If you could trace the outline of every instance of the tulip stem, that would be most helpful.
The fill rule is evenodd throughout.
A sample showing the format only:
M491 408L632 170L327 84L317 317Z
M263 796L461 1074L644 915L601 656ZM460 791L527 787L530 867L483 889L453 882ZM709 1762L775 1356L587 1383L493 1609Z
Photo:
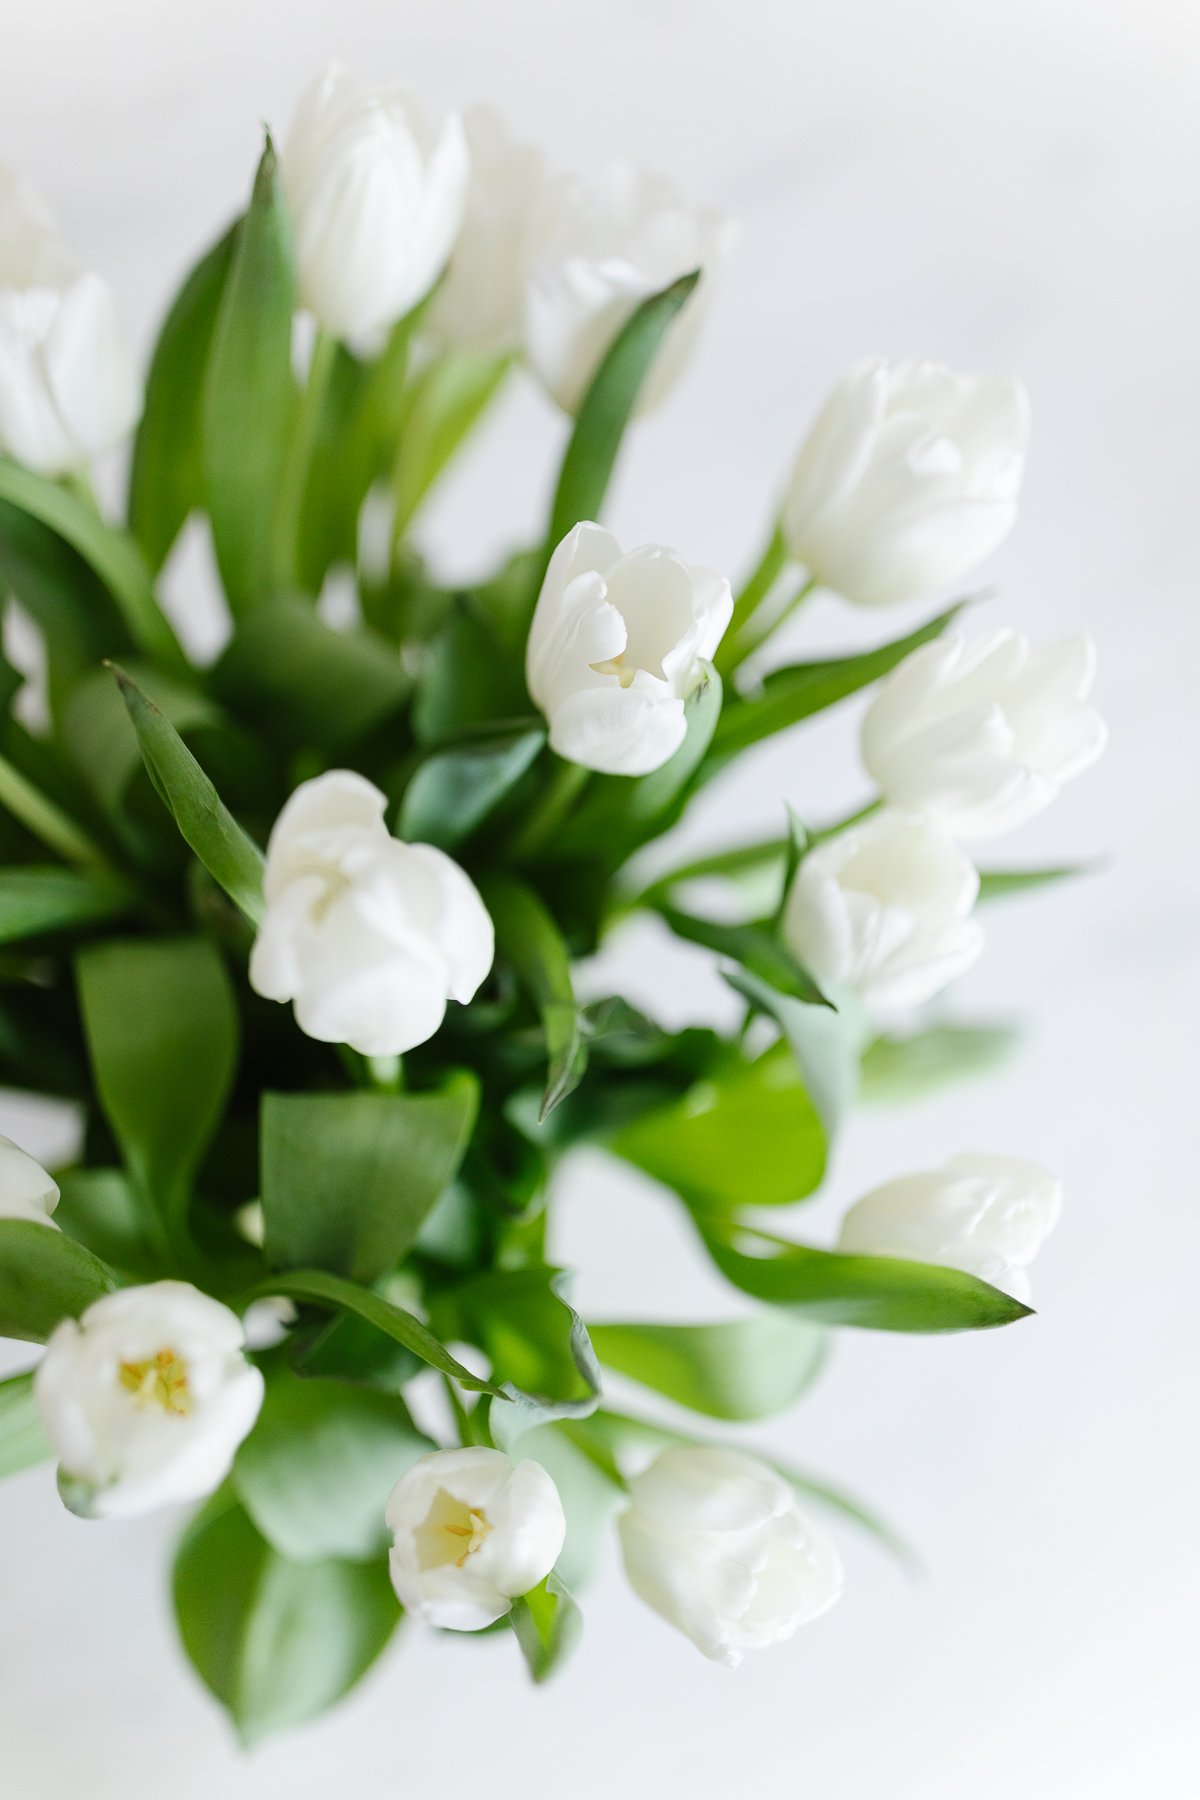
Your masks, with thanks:
M7 758L0 758L0 805L48 848L67 862L86 869L110 871L110 865L104 854L70 817L29 782Z
M816 577L806 576L798 588L780 598L772 598L771 594L764 596L752 613L744 617L739 627L726 635L715 660L719 671L724 677L732 674L810 596L817 586Z
M299 550L299 533L304 507L305 491L319 432L320 421L339 344L331 334L319 329L314 342L306 379L290 437L280 486L275 539L276 586L281 593L303 586Z
M532 806L522 827L512 844L512 858L516 861L524 860L535 855L566 816L589 778L589 771L581 765L559 759L556 767L539 800Z
M781 527L777 522L758 562L735 600L731 624L713 662L722 677L737 667L736 645L743 629L774 587L787 562L787 551Z

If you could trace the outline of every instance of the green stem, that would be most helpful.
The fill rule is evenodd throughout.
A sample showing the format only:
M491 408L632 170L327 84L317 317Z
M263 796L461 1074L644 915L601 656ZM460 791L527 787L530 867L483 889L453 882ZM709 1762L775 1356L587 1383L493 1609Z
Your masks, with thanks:
M722 676L737 666L733 659L733 647L742 629L774 587L787 562L787 550L781 527L777 521L758 563L736 598L730 627L714 659L714 664Z
M511 847L511 860L518 861L529 859L537 854L571 809L590 777L590 771L578 764L557 758L557 765L541 796L528 813L524 826L518 833Z
M717 656L722 675L731 674L810 596L817 586L816 578L808 575L795 590L773 600L768 595L732 634L727 633ZM725 658L723 666L720 660L722 651Z
M11 762L0 756L0 803L12 816L51 850L66 861L83 868L113 872L104 853L63 811L29 782Z
M297 587L300 581L299 536L306 487L319 432L320 421L338 348L337 339L323 330L317 330L304 388L290 438L281 482L276 523L275 554L277 585L282 592Z

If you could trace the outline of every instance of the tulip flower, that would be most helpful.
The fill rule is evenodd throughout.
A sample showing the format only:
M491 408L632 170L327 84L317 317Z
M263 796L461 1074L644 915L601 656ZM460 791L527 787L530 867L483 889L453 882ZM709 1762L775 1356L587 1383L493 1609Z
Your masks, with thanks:
M515 139L502 118L488 106L469 108L463 120L470 161L470 177L463 219L446 272L433 298L428 317L431 332L446 348L499 356L518 350L520 343L532 224L544 175L544 159L540 151Z
M630 1486L632 1505L618 1520L625 1573L638 1596L686 1636L708 1657L733 1668L748 1651L784 1641L835 1603L844 1585L841 1563L834 1543L798 1507L792 1486L767 1465L741 1452L716 1447L680 1446L667 1449Z
M850 1208L842 1224L839 1247L844 1253L888 1256L940 1264L972 1273L1026 1303L1031 1293L1027 1270L1061 1213L1062 1184L1034 1164L1004 1156L966 1153L955 1158L940 1171L918 1174L891 1181L863 1197Z
M862 725L864 763L891 804L935 818L960 839L982 839L1016 827L1049 805L1065 782L1093 763L1103 751L1108 733L1100 714L1087 703L1097 661L1092 640L1083 634L1034 650L1022 634L1008 629L973 642L953 633L914 650L884 681Z
M78 1321L66 1319L55 1328L35 1377L34 1390L44 1429L59 1458L61 1472L90 1491L89 1512L94 1517L129 1517L172 1503L197 1499L214 1491L229 1472L235 1452L257 1419L263 1392L263 1375L245 1359L243 1328L235 1313L185 1282L168 1280L109 1293L89 1307Z
M825 991L852 993L873 1008L887 1010L921 1004L975 962L983 947L983 928L970 916L980 882L973 864L948 836L923 820L886 811L819 844L802 859L785 908L784 937L796 957Z
M335 770L302 784L290 797L269 835L264 880L266 912L250 958L250 985L266 999L294 1002L296 1022L307 1035L324 1042L343 1043L368 1056L398 1055L429 1039L440 1026L449 998L469 1002L491 968L494 950L493 924L473 884L456 863L438 848L393 839L385 825L386 796L358 774Z
M9 172L0 168L0 452L41 474L55 476L82 469L90 460L126 437L136 423L142 402L139 378L120 328L111 290L97 275L80 271L58 232L53 216L30 187Z
M679 380L692 353L712 297L715 281L732 248L734 226L719 211L691 207L668 181L628 165L615 165L593 183L576 177L559 176L545 185L534 226L525 310L524 347L530 367L551 396L567 413L575 413L601 360L618 332L639 304L680 277L700 268L703 279L672 325L639 397L637 410L644 413L660 403Z
M661 766L678 749L686 734L684 702L699 681L733 615L729 581L708 569L688 566L673 550L647 545L625 554L614 536L594 523L580 523L560 542L549 564L532 621L527 647L526 674L530 694L550 722L550 745L560 756L593 770L622 775L643 775Z
M938 364L867 361L856 364L832 394L797 459L784 502L781 525L789 549L816 581L858 604L872 606L926 597L960 580L1001 543L1015 522L1029 431L1029 406L1023 385L1009 377L963 377Z
M6 1137L0 1135L0 1219L14 1219L45 1224L57 1229L52 1217L60 1196L58 1185L35 1159Z
M431 1452L414 1463L397 1482L387 1505L386 1521L395 1538L389 1561L392 1583L404 1608L429 1624L448 1630L479 1631L510 1611L513 1600L538 1585L552 1569L563 1547L566 1525L561 1499L552 1478L540 1464L530 1460L515 1463L495 1449L471 1447Z
M301 300L325 330L361 350L375 349L388 330L429 292L447 262L463 215L470 166L461 120L453 115L435 124L409 90L398 85L364 89L345 68L333 64L302 98L282 153L281 171L293 223Z

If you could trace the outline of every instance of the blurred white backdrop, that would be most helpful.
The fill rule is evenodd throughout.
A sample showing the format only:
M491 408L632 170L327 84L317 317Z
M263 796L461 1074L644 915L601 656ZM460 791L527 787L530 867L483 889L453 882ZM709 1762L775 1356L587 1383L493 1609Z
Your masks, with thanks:
M403 1634L355 1699L326 1721L244 1758L177 1652L165 1594L172 1519L88 1527L61 1511L45 1468L0 1487L0 1790L7 1800L312 1799L330 1792L427 1800L569 1791L580 1800L802 1791L834 1800L1048 1800L1194 1796L1200 1759L1194 1272L1200 1253L1195 1116L1200 866L1195 843L1200 463L1200 14L1182 0L804 0L188 0L7 0L0 65L0 153L52 196L81 255L110 277L143 344L184 266L247 190L263 118L283 128L299 89L331 54L371 76L403 75L445 106L488 97L568 167L630 153L743 219L741 250L686 388L629 445L611 514L617 531L737 572L757 546L779 477L824 390L858 354L923 355L1024 374L1034 395L1034 447L1019 529L985 572L1002 591L980 616L1050 636L1087 625L1100 637L1109 758L994 860L1113 858L1103 877L994 911L984 960L952 997L956 1012L1030 1018L1025 1054L1004 1073L909 1109L857 1114L808 1226L823 1229L871 1182L976 1147L1034 1157L1065 1178L1067 1214L1035 1271L1039 1317L1007 1333L928 1341L845 1334L817 1392L766 1435L795 1459L861 1490L919 1544L931 1574L917 1587L843 1527L848 1592L832 1615L734 1675L709 1665L637 1604L611 1565L588 1598L585 1646L555 1688L535 1694L504 1639L476 1646ZM599 1318L661 1306L682 1319L738 1311L662 1195L594 1159L564 1180L560 1256L579 1266L581 1307ZM518 393L429 517L428 541L449 567L466 568L537 520L562 425L532 393ZM779 791L817 818L859 798L852 708L795 742L773 744L710 795L688 830L695 843L772 824ZM721 1003L703 959L637 933L612 951L629 989L679 1020ZM796 629L807 644L864 641L895 625L822 600ZM57 1122L21 1114L30 1148L51 1147ZM651 1270L667 1254L679 1273L665 1299ZM0 1130L18 1117L0 1095Z

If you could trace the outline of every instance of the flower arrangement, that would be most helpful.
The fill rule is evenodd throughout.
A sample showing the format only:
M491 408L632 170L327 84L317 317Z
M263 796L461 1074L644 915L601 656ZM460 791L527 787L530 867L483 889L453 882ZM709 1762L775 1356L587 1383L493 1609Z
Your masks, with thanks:
M247 1741L315 1714L355 1685L406 1614L446 1631L510 1626L536 1680L551 1674L577 1637L577 1601L600 1535L615 1524L631 1588L708 1656L728 1663L788 1637L838 1599L843 1570L822 1512L873 1522L835 1489L712 1434L787 1408L816 1376L828 1328L945 1332L1005 1325L1028 1312L1028 1268L1061 1206L1057 1181L1011 1155L973 1154L890 1182L848 1208L836 1248L814 1248L762 1222L820 1188L832 1136L859 1087L979 1060L989 1034L923 1023L917 1011L982 953L981 901L1070 871L976 869L973 847L1031 817L1103 749L1088 639L1034 648L1013 631L974 637L950 609L869 652L775 666L773 634L818 585L865 609L952 592L1014 525L1029 416L1019 382L864 361L837 386L799 454L763 556L743 587L659 544L626 548L597 522L625 428L679 379L731 244L728 221L626 167L592 183L555 176L489 112L435 121L405 89L366 90L334 69L304 97L279 159L268 139L246 211L189 274L163 325L142 392L105 283L78 269L41 202L18 180L0 179L0 588L42 644L40 695L5 662L0 801L0 1080L73 1102L83 1123L79 1156L51 1177L18 1145L0 1141L0 1335L47 1345L36 1368L0 1383L0 1473L55 1457L63 1503L96 1521L199 1502L178 1550L172 1589L184 1650ZM556 1168L581 1143L597 1144L670 1190L747 1314L713 1324L582 1320L548 1239ZM412 545L422 502L519 363L573 419L542 539L470 589L444 587ZM806 827L781 804L779 831L646 877L639 851L668 837L694 796L748 749L873 685L861 751L879 798L850 820ZM740 1031L666 1030L618 994L580 1002L572 967L635 910L714 956L745 1009ZM158 578L185 519L205 518L230 622L227 645L206 667L182 650ZM135 429L124 523L96 506L87 467ZM611 1407L604 1369L692 1411L694 1432ZM335 620L321 595L350 572L355 617Z

